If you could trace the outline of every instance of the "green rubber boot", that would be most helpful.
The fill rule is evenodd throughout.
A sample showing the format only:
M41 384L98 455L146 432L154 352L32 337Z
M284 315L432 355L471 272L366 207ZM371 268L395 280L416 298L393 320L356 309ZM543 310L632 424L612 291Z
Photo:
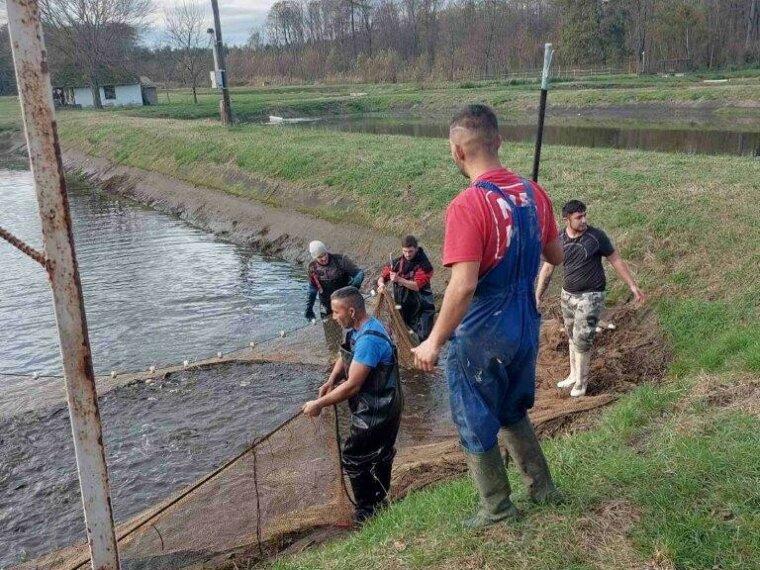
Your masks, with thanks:
M465 528L476 529L492 525L504 521L517 519L518 512L510 499L511 489L507 478L506 467L497 444L489 451L482 453L471 453L464 451L468 467L479 493L480 501L479 508L476 514L462 522Z
M526 483L530 498L533 502L541 504L558 504L563 502L563 496L553 483L549 468L530 420L526 416L524 419L503 429L505 445L509 454L517 466Z

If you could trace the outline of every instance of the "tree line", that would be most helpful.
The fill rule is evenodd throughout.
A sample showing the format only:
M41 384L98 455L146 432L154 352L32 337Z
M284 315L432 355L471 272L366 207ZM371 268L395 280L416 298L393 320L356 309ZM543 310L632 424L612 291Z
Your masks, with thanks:
M545 41L555 44L557 64L565 67L596 65L620 67L639 72L683 71L760 64L760 0L278 0L270 8L264 28L252 30L246 46L227 46L228 77L232 84L337 80L380 82L468 79L499 76L541 66ZM155 8L151 0L40 0L52 69L63 81L75 78L93 88L126 73L147 76L160 83L196 87L208 84L208 72L214 67L207 32L208 6L196 0L182 0L163 14L164 34L159 46L146 47L139 42L148 16ZM0 26L0 90L7 82L12 65L6 30Z
M398 79L458 79L505 74L542 66L544 42L554 43L559 63L568 66L598 65L634 67L636 71L654 72L674 68L682 70L752 64L760 61L760 1L754 0L308 0L280 0L271 7L264 30L252 33L247 52L231 60L246 70L244 75L314 81L332 76L359 76L366 81L394 81Z

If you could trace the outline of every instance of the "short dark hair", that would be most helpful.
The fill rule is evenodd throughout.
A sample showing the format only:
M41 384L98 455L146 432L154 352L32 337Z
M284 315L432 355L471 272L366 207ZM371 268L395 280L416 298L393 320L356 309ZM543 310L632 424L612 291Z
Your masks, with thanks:
M498 120L495 113L489 106L482 104L470 104L459 110L453 117L450 123L450 128L460 127L477 132L479 138L484 142L488 144L492 143L499 134Z
M403 248L418 247L418 241L416 237L412 235L408 235L403 238L402 242L402 246Z
M579 200L574 199L569 201L563 206L562 211L562 217L564 218L576 213L583 213L587 211L587 207L583 202Z
M331 300L339 300L361 312L366 311L365 302L363 297L358 289L353 286L347 286L334 291L331 295Z

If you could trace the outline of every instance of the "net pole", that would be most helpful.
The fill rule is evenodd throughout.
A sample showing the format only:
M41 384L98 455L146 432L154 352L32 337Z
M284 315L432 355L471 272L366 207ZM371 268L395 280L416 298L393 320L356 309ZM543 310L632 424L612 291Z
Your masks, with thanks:
M539 168L542 144L547 97L549 88L549 72L554 51L551 43L546 43L545 47L540 100L538 122L535 145L532 178L534 182L538 181Z

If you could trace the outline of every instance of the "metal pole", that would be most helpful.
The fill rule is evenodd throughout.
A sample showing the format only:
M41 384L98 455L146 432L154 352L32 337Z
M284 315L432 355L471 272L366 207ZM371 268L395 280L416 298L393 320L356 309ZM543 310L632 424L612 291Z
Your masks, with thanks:
M72 228L54 112L51 86L38 2L34 0L7 0L8 22L27 142L41 220L46 266L52 291L67 391L67 396L92 566L95 570L119 570L119 563L109 491L107 471L91 354L77 263L74 250Z
M221 122L224 124L232 124L232 115L224 55L220 20L218 4L218 0L211 0L214 19L216 55L218 59L218 66L221 77L221 82L222 98L220 104Z
M541 91L539 113L538 123L535 146L532 178L534 182L537 182L538 178L544 123L547 96L549 87L549 72L552 58L554 51L551 43L545 43L544 63L542 77Z

